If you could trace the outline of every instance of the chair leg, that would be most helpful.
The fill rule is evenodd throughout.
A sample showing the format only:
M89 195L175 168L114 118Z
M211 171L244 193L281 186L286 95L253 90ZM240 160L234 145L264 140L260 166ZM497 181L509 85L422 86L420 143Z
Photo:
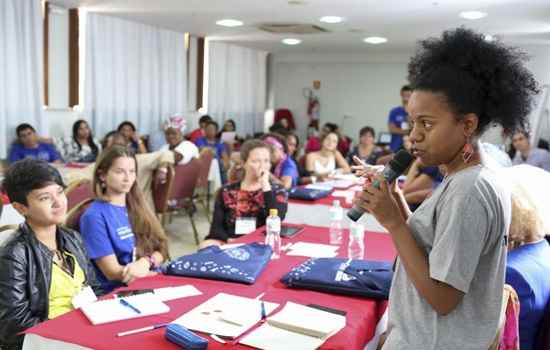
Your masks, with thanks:
M198 232L194 221L193 214L190 212L188 212L188 216L190 220L192 227L196 244L197 246L199 245L199 241Z

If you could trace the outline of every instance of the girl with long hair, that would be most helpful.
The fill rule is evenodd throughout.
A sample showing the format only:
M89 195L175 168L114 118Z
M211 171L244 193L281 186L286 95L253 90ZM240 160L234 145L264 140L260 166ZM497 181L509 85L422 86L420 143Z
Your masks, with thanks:
M136 181L137 175L137 165L135 156L127 148L117 145L113 145L102 153L96 163L93 179L93 188L97 197L80 219L80 229L89 255L97 270L98 278L105 290L110 290L135 279L152 274L152 270L159 267L168 257L167 238L160 223L147 203Z
M94 163L100 151L99 147L100 143L94 137L91 129L87 121L80 119L73 124L71 137L56 139L56 146L60 152L65 162L73 162Z

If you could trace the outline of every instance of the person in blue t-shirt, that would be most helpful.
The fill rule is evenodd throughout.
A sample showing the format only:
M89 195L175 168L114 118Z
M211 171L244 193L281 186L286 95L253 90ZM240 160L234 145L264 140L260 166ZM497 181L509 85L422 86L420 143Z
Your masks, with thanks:
M402 146L403 142L402 137L409 133L408 114L405 108L406 108L409 99L412 92L411 86L406 85L401 88L400 94L402 105L394 108L390 111L388 121L388 128L391 135L391 139L390 148L393 152L397 152Z
M42 160L49 162L61 163L61 158L57 150L52 144L40 143L35 129L29 124L23 123L16 127L17 142L13 143L10 150L8 158L9 164L25 158L30 158Z
M225 144L219 140L217 136L219 127L217 123L212 120L206 122L205 132L205 136L199 137L195 142L196 146L199 147L200 151L204 149L210 149L213 153L219 164L222 181L224 184L226 181L226 172L229 168L229 156L227 148Z
M298 184L299 176L298 168L296 162L288 154L288 150L286 142L283 136L275 133L270 133L263 136L262 139L265 143L269 145L271 149L271 158L273 166L272 169L272 179L286 189L290 189Z
M115 145L107 149L100 155L94 171L93 186L97 198L85 212L80 219L80 230L89 256L97 271L98 279L105 291L109 291L135 279L152 274L151 270L158 268L168 258L167 239L161 224L149 207L136 181L137 175L137 166L136 159L132 152L123 146Z

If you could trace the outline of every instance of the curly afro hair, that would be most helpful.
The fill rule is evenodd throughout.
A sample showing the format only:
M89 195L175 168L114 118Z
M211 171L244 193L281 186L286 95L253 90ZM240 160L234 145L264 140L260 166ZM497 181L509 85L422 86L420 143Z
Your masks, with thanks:
M421 41L416 53L409 63L408 69L410 82L414 89L443 94L454 113L460 116L470 113L475 113L479 119L477 134L481 134L489 125L500 124L509 134L518 129L525 129L528 115L533 105L533 98L539 92L538 85L531 73L522 65L527 57L524 53L515 48L508 47L499 42L487 42L483 35L464 28L458 28L444 32L441 38L432 38Z

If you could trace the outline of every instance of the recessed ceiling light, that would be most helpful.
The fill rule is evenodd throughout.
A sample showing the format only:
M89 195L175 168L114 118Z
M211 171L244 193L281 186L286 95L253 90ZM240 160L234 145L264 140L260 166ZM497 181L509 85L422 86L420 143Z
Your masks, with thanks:
M380 44L385 43L388 41L387 38L374 36L372 37L368 37L363 40L365 42L371 44Z
M475 20L483 18L487 16L487 13L479 11L464 11L460 13L459 16L465 19L471 20Z
M495 40L495 37L492 35L488 34L484 36L484 40L488 42L491 42Z
M282 40L282 43L288 45L297 45L301 43L301 41L300 39L292 38L286 38Z
M232 19L221 19L223 20L219 20L215 23L218 25L228 27L233 27L242 26L243 24L243 22L238 20Z
M335 24L343 22L343 18L338 16L324 16L319 19L321 23L322 22L331 24Z

